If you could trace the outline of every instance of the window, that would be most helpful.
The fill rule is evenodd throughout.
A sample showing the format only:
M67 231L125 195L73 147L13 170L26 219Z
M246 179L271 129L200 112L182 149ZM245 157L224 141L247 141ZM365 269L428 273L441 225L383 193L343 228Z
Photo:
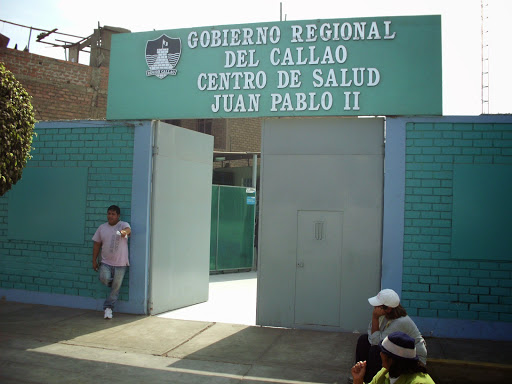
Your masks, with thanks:
M174 119L172 120L163 120L163 122L176 126L181 126L181 120L178 120Z
M200 119L198 120L197 121L197 131L203 133L207 134L212 135L212 126L213 124L212 119Z

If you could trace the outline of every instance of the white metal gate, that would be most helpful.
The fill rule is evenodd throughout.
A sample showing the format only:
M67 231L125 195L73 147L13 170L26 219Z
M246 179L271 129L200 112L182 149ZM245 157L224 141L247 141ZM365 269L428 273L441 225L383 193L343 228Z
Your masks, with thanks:
M384 120L379 118L295 118L291 119L269 119L264 121L262 133L262 181L260 193L260 233L257 323L261 325L362 331L366 329L372 311L366 299L376 294L380 288L381 274L384 146ZM312 240L311 236L322 238L322 229L326 229L326 240Z
M213 137L157 121L155 128L155 136L153 163L153 179L152 188L150 274L148 312L152 315L199 303L208 300L210 237L211 193L213 150Z

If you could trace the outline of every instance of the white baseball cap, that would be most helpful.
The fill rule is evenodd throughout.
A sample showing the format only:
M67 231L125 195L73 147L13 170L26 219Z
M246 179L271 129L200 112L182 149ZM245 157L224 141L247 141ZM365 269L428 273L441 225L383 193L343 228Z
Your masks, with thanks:
M375 307L379 306L384 305L388 307L395 308L400 304L400 299L397 293L391 289L383 289L375 296L368 299L370 304Z

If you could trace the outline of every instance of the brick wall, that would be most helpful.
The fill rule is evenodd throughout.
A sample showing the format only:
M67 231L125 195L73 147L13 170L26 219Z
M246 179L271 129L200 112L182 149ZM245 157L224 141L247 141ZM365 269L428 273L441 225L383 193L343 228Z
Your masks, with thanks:
M226 150L236 152L261 152L261 118L242 118L240 119L231 119L227 120L227 146ZM252 160L239 160L237 161L230 161L230 167L243 167L252 166Z
M212 128L212 133L214 137L214 149L223 150L227 149L228 142L227 133L226 135L227 129L227 120L223 119L213 119Z
M88 167L85 235L83 244L69 244L38 241L13 240L7 238L8 224L8 196L14 189L0 198L0 287L6 289L14 289L97 298L105 299L107 290L99 281L97 274L92 269L92 237L98 226L106 221L106 208L112 204L120 205L122 221L130 222L130 218L134 130L129 124L117 123L81 122L56 123L58 127L47 127L41 128L41 124L36 124L37 137L33 141L32 159L28 163L27 167ZM128 273L121 289L120 300L128 300ZM73 220L73 212L68 212L71 224Z
M197 131L197 120L189 119L184 119L180 120L178 121L180 122L176 122L177 125L181 127L195 131Z
M242 118L240 119L213 119L212 124L212 134L214 137L214 149L222 151L245 152L261 152L261 118ZM197 120L193 119L184 119L173 123L186 128L197 131ZM252 159L250 160L234 160L228 161L229 167L252 167ZM223 163L217 162L212 167L218 168L223 166ZM171 120L166 121L173 124Z
M97 68L50 58L12 49L0 48L0 59L26 89L31 96L37 120L42 121L91 119L105 119L107 103L109 68ZM261 119L255 117L249 119L213 119L212 133L214 137L214 148L219 150L234 151L261 151ZM179 125L188 129L197 130L197 120L181 120ZM232 166L238 166L233 162Z
M247 151L249 152L254 151L256 152L261 150L261 119L257 118L245 118L241 119L228 119L228 126L229 146L228 150L233 151Z
M212 119L212 136L214 136L214 150L226 150L227 141L226 132L226 126L227 124L225 119ZM184 119L174 122L175 124L181 127L195 131L198 131L198 120L194 119ZM172 124L174 123L170 120L165 121Z
M32 97L32 103L34 107L36 119L40 121L80 119L104 119L106 114L109 68L97 68L50 58L12 49L0 48L0 59L14 75Z
M430 123L407 123L406 128L406 179L404 231L404 248L402 300L410 315L422 317L512 322L512 254L504 261L487 254L488 259L474 260L453 259L452 254L453 175L456 164L512 164L512 124Z

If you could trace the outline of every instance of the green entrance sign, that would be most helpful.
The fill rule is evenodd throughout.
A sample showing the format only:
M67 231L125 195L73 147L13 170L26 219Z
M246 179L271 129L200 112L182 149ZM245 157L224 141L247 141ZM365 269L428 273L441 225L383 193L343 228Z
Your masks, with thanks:
M441 16L412 16L398 17L296 21L157 31L114 35L112 41L108 98L107 119L162 119L306 116L423 115L442 115L442 101Z

